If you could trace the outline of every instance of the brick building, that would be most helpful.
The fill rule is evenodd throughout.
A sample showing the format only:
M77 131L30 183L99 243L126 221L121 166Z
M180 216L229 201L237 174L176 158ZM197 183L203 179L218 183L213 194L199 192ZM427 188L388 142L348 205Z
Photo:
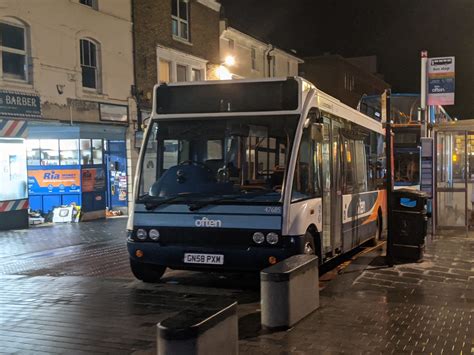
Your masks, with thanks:
M381 94L385 89L391 87L376 73L376 57L352 58L348 59L338 55L326 55L315 57L308 57L304 58L305 62L301 67L302 75L307 79L316 85L316 87L337 98L351 107L356 108L362 96L367 95Z
M160 82L169 82L203 80L216 78L215 71L219 64L219 33L220 4L214 0L134 0L133 5L134 35L135 51L134 55L135 65L135 83L138 91L142 92L141 109L150 108L153 85Z

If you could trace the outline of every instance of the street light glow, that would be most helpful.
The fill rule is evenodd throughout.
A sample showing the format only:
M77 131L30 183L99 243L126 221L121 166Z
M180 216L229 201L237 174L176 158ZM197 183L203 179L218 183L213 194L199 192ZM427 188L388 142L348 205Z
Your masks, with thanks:
M230 55L225 58L225 65L228 66L234 66L236 62L234 56L233 56Z
M220 80L230 80L232 79L232 75L230 72L228 68L227 68L223 65L222 65L217 68L217 76L218 76Z

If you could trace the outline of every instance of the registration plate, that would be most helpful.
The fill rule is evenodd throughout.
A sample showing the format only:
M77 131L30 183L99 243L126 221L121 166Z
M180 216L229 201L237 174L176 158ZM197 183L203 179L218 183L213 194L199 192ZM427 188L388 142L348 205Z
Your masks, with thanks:
M185 253L184 256L184 263L201 264L219 265L223 265L224 261L224 255L214 254L205 254L189 253Z

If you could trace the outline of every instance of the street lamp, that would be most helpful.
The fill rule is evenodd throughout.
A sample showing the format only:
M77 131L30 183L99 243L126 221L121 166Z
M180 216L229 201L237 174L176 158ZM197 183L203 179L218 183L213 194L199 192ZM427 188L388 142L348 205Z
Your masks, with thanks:
M220 80L230 80L232 79L232 75L228 68L226 66L222 65L220 65L217 69L217 75Z
M236 62L235 59L235 57L231 55L228 55L225 59L224 64L229 67L230 66L234 66Z

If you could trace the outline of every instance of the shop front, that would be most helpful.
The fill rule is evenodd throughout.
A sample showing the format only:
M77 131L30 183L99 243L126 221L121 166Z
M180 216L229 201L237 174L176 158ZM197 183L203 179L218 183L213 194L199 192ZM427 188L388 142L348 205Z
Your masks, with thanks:
M80 206L81 220L104 218L106 214L106 208L112 209L119 208L126 209L127 203L127 180L125 139L126 127L101 124L78 124L72 125L55 122L30 122L28 138L26 142L29 200L31 210L40 212L44 216L51 216L52 211L58 206Z

